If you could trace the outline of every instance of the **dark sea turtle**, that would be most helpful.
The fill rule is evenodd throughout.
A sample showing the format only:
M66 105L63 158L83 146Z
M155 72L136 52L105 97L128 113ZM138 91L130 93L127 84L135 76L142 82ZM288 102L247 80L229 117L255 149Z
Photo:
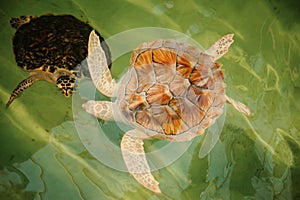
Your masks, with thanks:
M103 120L118 120L130 125L134 128L126 132L121 141L121 148L124 160L128 170L138 182L150 190L159 193L161 192L157 182L151 173L146 158L143 146L143 139L159 138L177 142L188 141L201 134L221 116L226 102L232 104L234 108L247 115L251 115L249 108L245 105L228 97L225 92L224 72L220 64L215 61L227 53L228 49L233 42L233 34L229 34L216 41L210 48L205 51L191 45L173 40L165 40L161 39L143 43L134 50L131 57L130 66L127 72L117 84L113 78L106 63L104 50L100 45L99 37L92 31L90 37L88 47L88 54L87 61L93 82L98 90L108 97L116 96L115 102L106 101L97 101L91 100L83 104L83 108L89 113Z
M15 55L15 59L19 67L30 73L29 77L19 83L15 90L12 92L11 96L6 105L8 107L12 102L16 98L26 89L39 80L44 80L51 83L55 83L66 97L70 96L75 86L75 81L76 77L85 76L89 76L88 69L84 69L80 64L87 56L87 47L89 34L93 29L89 24L78 19L71 15L56 15L48 14L37 17L33 16L21 16L10 20L11 26L17 30L13 38L13 50ZM109 69L111 66L111 56L109 48L101 36L97 31L97 35L100 37L102 49L104 49Z

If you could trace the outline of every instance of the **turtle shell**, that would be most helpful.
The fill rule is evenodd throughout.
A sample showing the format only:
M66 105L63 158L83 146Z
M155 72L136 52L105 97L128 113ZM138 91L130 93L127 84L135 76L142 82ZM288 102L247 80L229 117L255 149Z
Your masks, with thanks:
M79 20L71 15L53 15L49 14L47 15L43 15L39 17L27 17L27 22L25 17L14 18L10 21L12 26L17 29L13 39L13 49L16 61L18 65L25 70L29 71L38 69L52 73L58 68L61 68L69 70L74 70L77 65L87 57L87 48L89 33L94 29L87 23ZM109 49L103 38L97 33L100 37L101 45L106 54L108 64L109 68L111 64L111 57ZM15 19L22 20L26 22L23 24L13 23Z
M209 126L222 114L224 105L226 101L225 92L224 74L220 64L213 61L212 57L206 54L198 48L194 46L172 40L156 40L151 42L146 42L137 47L132 54L130 66L128 72L121 81L117 99L122 115L133 125L149 132L155 133L159 135L175 136L190 133L194 134L190 139L199 134L203 133L205 129Z

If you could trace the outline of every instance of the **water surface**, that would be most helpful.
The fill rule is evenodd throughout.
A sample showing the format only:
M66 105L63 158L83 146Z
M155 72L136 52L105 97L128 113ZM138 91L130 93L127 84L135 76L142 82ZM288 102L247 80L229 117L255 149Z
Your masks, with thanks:
M7 3L1 2L0 13L0 53L1 72L0 77L0 144L1 148L0 159L0 199L188 199L300 199L300 157L300 100L300 6L292 1L283 2L254 0L246 2L234 0L230 1L200 1L196 0L162 1L117 0L111 1L50 1L25 0L21 2L12 0ZM247 118L228 105L224 127L217 143L209 155L200 159L198 155L203 140L197 138L183 156L170 165L154 173L164 194L156 195L139 185L129 174L109 168L97 160L86 150L78 136L73 120L72 99L66 99L53 85L42 81L35 84L13 103L9 109L5 109L5 104L18 82L25 78L28 74L17 67L13 56L11 39L15 31L9 24L10 18L21 15L40 15L45 13L70 14L87 21L106 38L127 30L144 27L159 27L171 29L184 33L201 44L204 48L208 48L215 40L228 33L235 33L235 42L230 49L229 53L220 60L224 67L228 95L248 105L254 114ZM114 63L112 71L114 77L119 78L128 64L130 55L126 54ZM110 139L114 144L118 145L123 133L114 127L114 123L104 123L107 129L111 130Z

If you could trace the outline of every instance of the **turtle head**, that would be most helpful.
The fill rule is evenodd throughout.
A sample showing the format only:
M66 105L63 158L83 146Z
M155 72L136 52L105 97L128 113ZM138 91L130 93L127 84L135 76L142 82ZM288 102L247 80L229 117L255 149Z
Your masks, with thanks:
M64 95L66 97L67 97L71 96L73 89L74 91L75 85L75 77L70 75L63 75L59 77L58 78L56 82L57 87L59 88Z

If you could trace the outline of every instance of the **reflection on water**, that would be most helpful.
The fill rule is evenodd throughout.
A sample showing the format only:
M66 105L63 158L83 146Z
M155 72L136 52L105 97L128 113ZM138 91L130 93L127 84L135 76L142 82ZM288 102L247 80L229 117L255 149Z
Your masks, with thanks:
M0 199L122 199L130 198L143 199L147 198L160 199L295 199L300 197L299 185L300 173L299 159L300 140L299 125L300 97L299 59L300 51L300 27L297 6L289 2L267 1L242 1L222 2L186 0L182 1L155 1L121 0L100 2L92 0L84 3L77 1L54 1L48 2L32 1L23 3L21 7L16 7L17 3L12 1L1 6L0 23L2 27L0 33L2 40L0 60L2 67L0 78L1 116ZM3 108L16 81L27 76L16 66L11 49L11 40L14 30L8 26L10 17L28 13L38 15L45 13L69 13L90 21L91 25L101 31L106 38L122 31L139 27L158 26L177 30L190 36L206 48L219 37L227 33L235 32L235 42L227 55L220 60L225 69L225 79L228 95L249 105L253 114L251 117L246 117L237 112L228 104L224 128L217 143L208 156L200 159L198 154L203 142L200 138L196 138L188 151L173 164L154 173L164 194L158 196L148 191L138 184L129 174L111 169L103 165L90 155L78 138L72 119L71 99L65 99L56 89L46 83L40 83L32 88L7 111ZM112 72L115 77L119 77L129 62L129 54L125 59L121 58L114 63ZM111 138L114 144L118 144L123 133L113 132ZM111 124L104 124L110 128Z

